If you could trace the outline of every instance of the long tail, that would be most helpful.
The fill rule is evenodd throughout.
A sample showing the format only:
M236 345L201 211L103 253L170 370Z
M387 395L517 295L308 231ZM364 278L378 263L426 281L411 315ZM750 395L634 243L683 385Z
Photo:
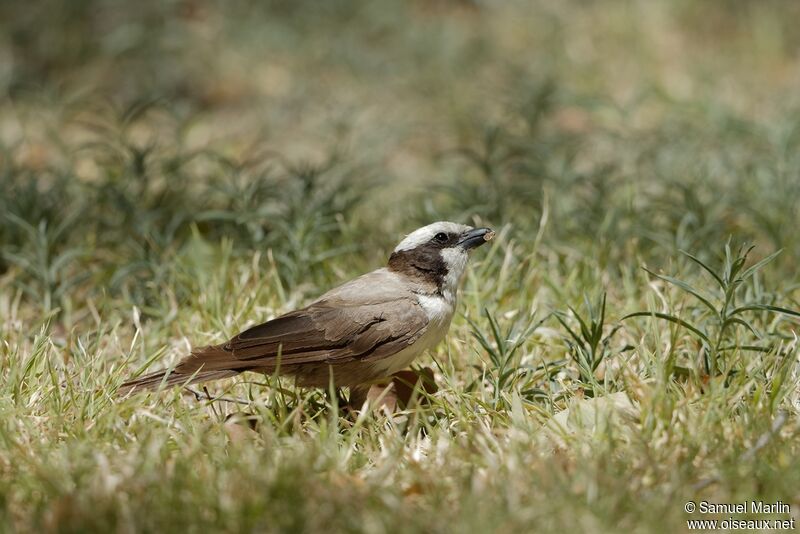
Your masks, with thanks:
M213 380L231 377L252 368L251 364L235 358L232 352L219 345L196 348L192 353L177 364L174 369L154 372L123 383L118 390L118 395L124 395L136 391L154 390L162 386L169 387L180 385L188 385Z
M184 386L207 381L231 377L239 374L239 371L229 370L219 370L199 371L195 373L187 374L174 370L168 374L168 369L147 374L138 378L123 383L118 389L117 394L123 396L133 392L139 392L158 389L163 383L163 387L170 387L180 385Z

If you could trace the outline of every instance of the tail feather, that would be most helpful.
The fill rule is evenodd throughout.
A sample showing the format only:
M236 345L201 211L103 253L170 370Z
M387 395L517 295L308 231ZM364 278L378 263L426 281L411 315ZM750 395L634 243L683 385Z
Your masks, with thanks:
M133 392L139 392L158 389L163 383L163 387L170 387L180 385L184 386L206 381L231 377L239 374L239 371L231 370L211 370L205 371L201 370L194 373L183 373L176 370L163 370L154 372L126 382L121 385L118 390L118 395L126 395Z
M241 372L250 369L252 364L248 362L237 360L230 351L225 350L220 344L196 349L188 356L183 359L171 370L156 371L126 382L121 385L118 392L121 396L136 391L154 390L162 386L167 387L191 384L235 376Z

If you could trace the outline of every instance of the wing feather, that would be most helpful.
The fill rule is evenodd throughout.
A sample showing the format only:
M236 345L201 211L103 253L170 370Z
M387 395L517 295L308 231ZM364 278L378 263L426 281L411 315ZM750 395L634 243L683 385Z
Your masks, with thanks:
M288 364L321 361L333 362L358 358L376 354L382 355L386 352L377 350L383 345L391 342L402 346L403 341L409 343L419 337L427 324L427 318L417 303L406 297L385 303L345 307L333 307L323 301L293 313L294 317L285 322L284 317L253 327L232 339L222 347L238 360L263 360L276 359L280 353L281 363Z
M201 368L205 371L219 369L234 369L241 370L273 367L308 363L342 363L358 359L378 359L393 355L417 340L425 331L428 321L415 296L403 287L396 287L395 280L377 271L330 292L309 306L247 329L226 343L197 350L175 368L179 372L188 373Z

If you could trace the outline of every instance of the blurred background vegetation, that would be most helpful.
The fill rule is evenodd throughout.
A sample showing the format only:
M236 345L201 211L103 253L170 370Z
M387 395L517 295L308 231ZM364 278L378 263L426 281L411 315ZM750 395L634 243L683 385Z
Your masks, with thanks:
M800 204L800 136L797 87L799 34L793 29L800 7L793 1L547 2L418 1L404 2L202 1L39 0L0 5L0 200L3 274L12 271L26 298L69 312L78 301L98 292L127 295L141 306L163 298L173 259L203 244L228 239L235 255L272 249L282 280L292 289L303 280L329 284L319 262L343 254L359 268L374 264L373 246L385 252L401 233L433 219L483 220L499 227L509 223L513 237L525 244L539 234L550 260L593 264L613 279L657 257L659 266L679 248L715 255L729 235L767 249L786 248L779 263L791 274L800 253L794 228ZM191 296L178 288L179 303Z
M797 270L800 253L800 3L795 0L507 0L263 0L38 0L0 2L0 405L7 416L0 429L0 513L20 530L128 526L152 530L211 524L231 530L395 529L452 531L526 528L619 531L621 527L674 531L685 519L680 502L689 487L714 486L716 502L736 502L756 496L796 499L798 424L792 417L786 441L762 439L777 413L799 407L793 318L774 307L800 309ZM249 324L298 306L344 279L380 266L402 234L440 218L498 228L498 239L475 257L449 341L435 354L440 392L432 402L436 422L414 434L383 423L330 433L322 416L294 434L296 422L271 388L246 389L252 407L259 401L264 449L238 449L213 432L225 415L200 402L111 401L113 388L152 357L180 358L191 344L213 343ZM641 408L632 433L580 436L554 454L539 455L530 445L542 435L537 424L576 399L622 391ZM419 454L424 433L449 460ZM774 261L748 272L742 255L753 244L747 266L782 249ZM314 396L294 401L304 410L327 402ZM359 514L341 513L348 501ZM748 308L734 315L737 298Z

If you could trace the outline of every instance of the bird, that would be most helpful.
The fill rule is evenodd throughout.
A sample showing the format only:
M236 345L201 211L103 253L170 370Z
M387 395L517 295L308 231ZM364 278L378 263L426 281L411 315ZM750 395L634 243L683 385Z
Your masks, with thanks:
M195 349L172 368L158 371L123 382L117 392L122 395L172 386L188 385L236 376L246 370L293 377L299 387L360 387L388 377L410 365L417 357L443 340L449 328L456 306L458 289L465 272L471 251L491 240L496 233L487 227L477 228L452 222L440 221L419 228L404 237L391 253L386 266L353 279L325 293L308 305L242 331L224 343Z

